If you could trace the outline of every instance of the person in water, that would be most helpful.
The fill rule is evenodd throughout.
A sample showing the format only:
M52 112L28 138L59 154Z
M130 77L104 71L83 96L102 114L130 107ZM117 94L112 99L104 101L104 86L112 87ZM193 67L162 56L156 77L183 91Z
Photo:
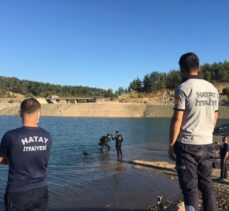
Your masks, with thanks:
M87 151L83 151L83 155L86 156L90 155L89 154Z
M221 168L221 174L220 179L227 179L227 160L229 153L229 146L228 141L226 135L224 138L223 136L222 143L220 150L220 154L221 166L220 164Z
M35 98L28 98L21 103L20 110L20 115L22 119L23 126L19 128L6 132L1 141L0 148L0 163L7 164L7 160L9 165L8 180L5 196L5 211L12 211L18 210L25 211L43 211L47 210L48 202L47 173L47 169L52 140L50 133L38 126L41 109L40 103Z
M99 145L101 146L101 149L103 152L106 147L109 152L110 150L110 145L109 147L108 143L111 139L111 135L109 134L102 136L100 139Z
M123 156L122 151L122 146L123 138L119 131L116 131L115 137L112 137L112 140L115 140L116 144L116 148L117 154L118 159L122 159L122 154Z

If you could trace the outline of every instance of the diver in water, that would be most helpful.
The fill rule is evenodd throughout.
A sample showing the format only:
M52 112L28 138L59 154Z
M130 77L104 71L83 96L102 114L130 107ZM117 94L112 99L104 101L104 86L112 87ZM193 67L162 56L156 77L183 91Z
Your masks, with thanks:
M112 140L115 140L116 144L116 149L118 158L119 159L117 160L122 159L122 151L121 147L122 147L123 138L119 131L116 131L116 133L115 137L112 137Z
M101 137L100 140L99 144L101 147L101 149L103 152L106 147L108 152L109 150L110 152L110 145L109 147L108 143L111 139L111 135L109 134L106 135Z
M90 155L89 154L87 151L83 151L83 155L86 156Z

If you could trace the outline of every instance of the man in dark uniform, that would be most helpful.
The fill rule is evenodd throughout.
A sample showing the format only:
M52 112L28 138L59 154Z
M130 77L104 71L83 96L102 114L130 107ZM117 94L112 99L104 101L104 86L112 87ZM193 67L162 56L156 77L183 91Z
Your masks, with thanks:
M8 160L9 166L9 171L7 187L5 197L5 211L13 211L17 210L24 211L43 211L47 210L48 202L47 173L47 169L51 145L52 140L50 134L45 130L39 127L38 126L41 108L40 102L33 98L25 99L21 104L20 113L22 119L23 125L22 127L6 132L2 139L0 146L0 163L6 163Z
M108 143L111 139L111 135L109 134L102 136L100 139L99 145L101 146L101 150L104 151L104 147L106 147L109 152L110 150L110 145L109 147Z
M227 163L226 163L229 153L229 147L227 137L225 136L224 138L223 136L222 143L220 151L221 167L221 174L220 179L227 179Z
M119 131L116 131L116 134L114 138L112 136L113 141L114 139L116 143L116 148L118 159L122 159L122 151L121 147L122 147L123 138L121 134L120 135Z

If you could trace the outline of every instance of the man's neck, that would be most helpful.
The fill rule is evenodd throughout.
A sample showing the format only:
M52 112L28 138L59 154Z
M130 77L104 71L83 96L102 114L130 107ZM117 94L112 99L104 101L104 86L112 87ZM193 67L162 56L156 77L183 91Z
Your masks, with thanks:
M38 127L38 124L36 123L23 121L23 126L26 127Z
M188 78L194 78L199 77L198 73L194 73L190 75L189 74Z
M198 74L191 74L193 75L189 75L185 77L183 77L181 82L184 82L190 79L201 78Z

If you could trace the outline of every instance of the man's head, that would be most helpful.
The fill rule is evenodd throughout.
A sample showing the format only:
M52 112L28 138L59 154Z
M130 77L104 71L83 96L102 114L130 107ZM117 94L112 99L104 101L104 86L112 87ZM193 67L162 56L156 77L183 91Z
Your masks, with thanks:
M199 59L197 55L195 53L189 52L190 53L183 54L180 58L179 62L180 70L181 77L184 79L187 79L191 77L192 76L198 75L199 71L200 73Z
M120 134L119 133L119 131L116 131L116 135Z
M228 143L228 141L227 136L224 136L222 140L223 143Z
M39 102L34 98L28 98L24 100L23 100L20 107L20 114L22 118L24 123L27 122L29 122L29 124L37 124L39 121L40 114L41 108L41 106Z

